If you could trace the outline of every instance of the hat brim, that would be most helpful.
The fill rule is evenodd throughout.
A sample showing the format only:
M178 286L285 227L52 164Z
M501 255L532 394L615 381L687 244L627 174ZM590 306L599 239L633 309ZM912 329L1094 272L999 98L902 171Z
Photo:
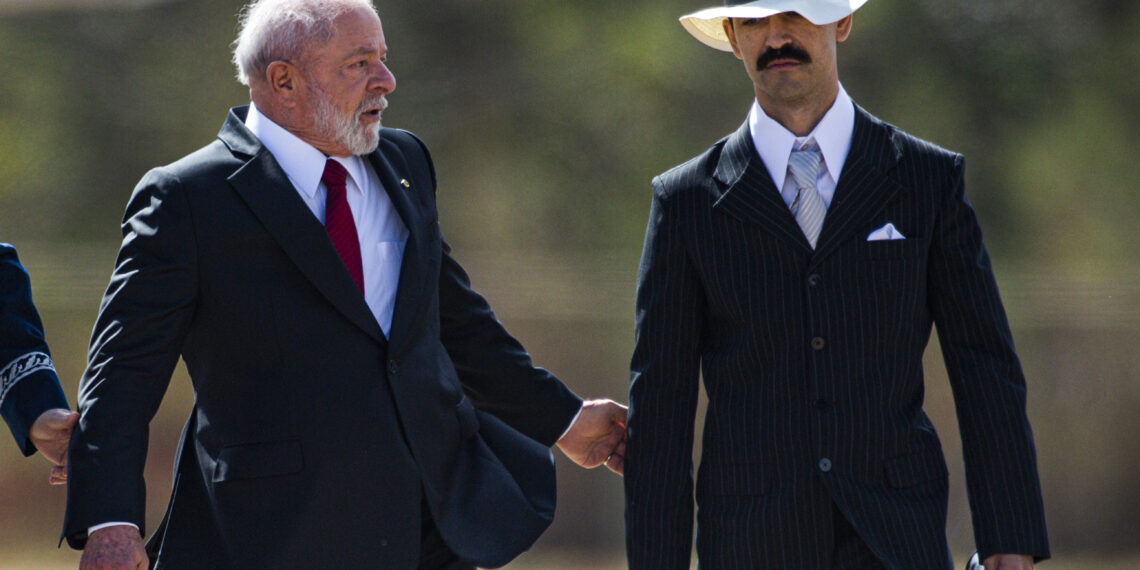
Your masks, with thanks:
M797 12L815 25L826 25L837 21L851 14L865 4L868 0L850 0L839 2L806 3L802 0L759 0L749 3L735 6L713 7L683 16L679 20L684 29L704 44L719 50L731 52L732 48L723 27L724 20L728 18L765 18L784 12Z

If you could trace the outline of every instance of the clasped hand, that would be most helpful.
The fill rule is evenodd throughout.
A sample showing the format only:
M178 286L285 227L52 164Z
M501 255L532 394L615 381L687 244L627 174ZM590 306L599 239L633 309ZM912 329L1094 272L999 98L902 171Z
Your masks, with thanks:
M28 432L28 439L53 465L49 479L49 483L53 485L59 485L67 483L67 458L71 434L79 419L79 414L69 410L59 408L46 410L35 421Z
M619 475L623 473L625 448L627 407L610 400L587 400L583 405L581 413L568 431L556 444L568 458L584 468L593 468L603 464L609 469Z

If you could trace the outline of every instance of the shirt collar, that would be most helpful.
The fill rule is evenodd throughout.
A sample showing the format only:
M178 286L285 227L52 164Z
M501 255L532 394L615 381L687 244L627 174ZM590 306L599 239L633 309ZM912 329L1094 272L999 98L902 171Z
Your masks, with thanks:
M319 188L327 157L322 152L271 120L260 112L251 101L245 125L274 157L296 188L308 198L313 200ZM363 162L356 156L346 158L332 157L344 166L358 190L364 188L365 174Z
M852 100L840 84L835 102L812 132L804 137L798 137L765 113L755 100L749 116L749 124L754 144L777 189L783 188L787 171L787 164L791 151L814 139L821 151L825 167L833 180L837 182L848 154L854 129L855 112Z

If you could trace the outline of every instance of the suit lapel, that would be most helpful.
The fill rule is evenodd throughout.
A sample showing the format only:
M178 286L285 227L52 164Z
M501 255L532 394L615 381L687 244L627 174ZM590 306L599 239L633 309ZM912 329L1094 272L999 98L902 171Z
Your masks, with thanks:
M301 199L287 176L272 156L244 126L242 117L232 110L219 137L234 153L250 157L246 163L229 177L229 181L251 210L290 259L313 284L344 316L379 342L386 342L379 326L356 286L344 268L324 229Z
M818 259L824 258L861 227L863 221L872 218L898 194L901 185L888 175L899 159L898 150L892 141L890 128L856 106L856 116L851 146L832 201L827 213L816 250L812 250L790 210L781 197L755 149L747 120L726 142L714 175L718 188L724 188L714 206L743 220L759 225Z
M835 194L826 216L815 254L817 260L826 257L863 226L863 222L872 218L896 197L902 186L890 174L899 159L899 152L892 139L890 128L856 106L856 117L850 150L838 183Z
M399 354L402 348L414 335L414 328L428 301L438 287L431 282L431 268L435 266L430 261L431 252L427 232L430 226L424 218L426 213L418 192L431 192L431 188L422 188L412 184L399 148L381 134L380 148L368 157L392 203L409 232L403 255L391 327L389 332L390 354L394 356Z
M713 206L744 221L759 225L795 246L811 252L810 245L781 196L760 158L753 143L749 125L747 120L736 132L728 137L713 176L720 194Z

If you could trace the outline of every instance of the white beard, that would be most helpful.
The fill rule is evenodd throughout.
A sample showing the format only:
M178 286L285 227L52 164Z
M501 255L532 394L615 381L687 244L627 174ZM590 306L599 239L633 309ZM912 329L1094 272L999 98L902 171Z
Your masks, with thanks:
M353 155L368 155L378 147L381 122L365 125L360 121L360 114L367 108L383 107L383 103L375 97L369 97L362 101L356 112L351 115L342 114L331 104L330 99L319 87L314 85L313 89L316 102L314 113L315 126L322 136L346 148Z

